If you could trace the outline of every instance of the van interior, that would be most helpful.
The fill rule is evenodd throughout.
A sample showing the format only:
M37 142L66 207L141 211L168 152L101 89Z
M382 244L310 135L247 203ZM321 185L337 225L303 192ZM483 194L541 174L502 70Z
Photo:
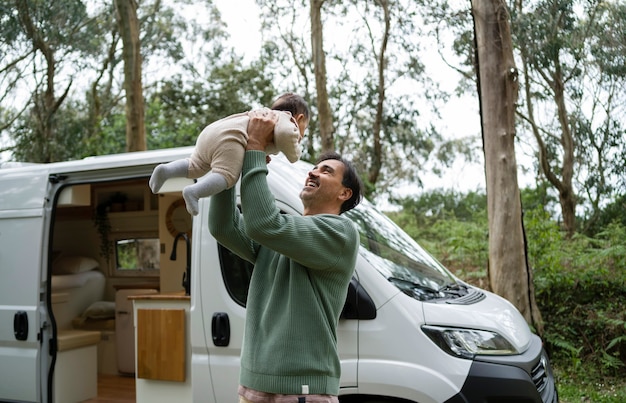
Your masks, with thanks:
M127 298L131 295L162 293L185 293L184 278L188 264L185 252L191 237L192 219L186 210L180 190L156 195L148 188L148 177L122 181L90 183L68 186L62 189L55 201L50 244L50 294L49 306L54 317L57 333L57 354L54 369L53 390L55 402L97 401L135 402L135 352L132 302ZM175 260L170 259L173 249L178 249Z

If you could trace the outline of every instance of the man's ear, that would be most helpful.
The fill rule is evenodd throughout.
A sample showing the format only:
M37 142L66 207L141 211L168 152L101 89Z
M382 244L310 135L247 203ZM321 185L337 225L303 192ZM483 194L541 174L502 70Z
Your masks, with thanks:
M339 196L340 199L344 201L349 200L352 196L352 191L350 188L344 187L342 191Z

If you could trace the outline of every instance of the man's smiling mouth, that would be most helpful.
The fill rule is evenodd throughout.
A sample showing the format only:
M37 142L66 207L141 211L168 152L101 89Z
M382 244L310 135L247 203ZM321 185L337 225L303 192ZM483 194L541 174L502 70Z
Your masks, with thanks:
M305 185L307 187L317 187L319 186L318 182L312 179L308 179Z

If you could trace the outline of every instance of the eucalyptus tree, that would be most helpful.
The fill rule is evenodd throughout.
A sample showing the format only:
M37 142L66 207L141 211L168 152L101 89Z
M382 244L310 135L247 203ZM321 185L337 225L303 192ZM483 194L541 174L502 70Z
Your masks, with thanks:
M587 216L591 222L598 212L601 202L612 195L619 177L624 174L624 162L620 158L626 146L624 135L626 127L626 70L623 65L626 48L626 5L621 2L556 0L528 1L519 0L512 3L514 10L514 34L523 68L523 106L518 112L524 123L536 139L541 170L551 185L558 191L565 231L571 236L576 230L576 211L578 204L591 209Z
M142 62L139 19L137 13L138 4L136 0L115 0L115 5L119 29L123 43L124 81L124 88L126 96L126 151L146 151L146 138L144 116L144 103L142 79Z
M324 95L323 82L317 83L313 63L311 45L314 40L319 50L318 56L321 61L326 62L326 51L323 47L323 37L312 39L313 30L308 29L313 12L319 13L319 23L322 23L322 6L328 2L318 2L319 9L315 9L313 3L308 7L306 0L255 0L261 11L261 33L263 41L259 56L260 62L266 70L274 72L276 80L280 83L278 87L283 91L290 91L299 93L309 104L312 114L306 137L303 142L304 148L303 158L314 160L321 143L326 143L328 148L330 143L334 143L333 137L335 128L333 122L334 115L325 114L323 105L321 113L318 104L327 102L323 98L318 101L318 93ZM317 74L325 74L325 67L318 67ZM323 35L323 31L316 31L318 35Z
M550 0L512 0L507 2L511 15L511 30L520 88L516 124L518 144L528 144L532 147L539 180L546 181L558 196L563 228L570 235L580 228L576 215L582 216L586 226L591 225L604 204L614 198L623 183L625 170L623 157L626 153L626 76L624 72L626 48L626 4L615 1ZM462 89L473 91L474 47L470 15L466 7L456 7L450 2L442 1L432 4L427 21L437 28L433 32L439 33L448 32L453 38L450 48L457 57L457 63L449 61L463 82ZM440 45L443 50L447 45L441 39Z
M501 127L499 140L484 138L486 158L494 141L505 142L512 133L522 138L532 135L536 141L538 167L552 188L558 192L565 230L571 235L576 229L576 207L587 190L587 205L597 205L600 200L606 200L612 185L619 184L624 172L624 120L625 94L623 61L626 41L624 5L609 1L589 2L564 0L528 1L511 1L510 8L501 3L495 11L511 10L512 52L519 70L512 65L512 70L499 68L494 77L485 82L486 78L479 74L479 95L483 100L485 91L493 91L499 88L498 80L504 78L514 79L521 89L515 112L517 119L513 122L511 112L517 98L504 98L492 105L509 108L491 116L509 119L509 124ZM503 191L499 205L489 202L490 228L490 248L489 267L491 288L515 303L524 314L532 313L532 322L536 323L530 274L521 252L526 252L522 241L492 248L492 236L519 239L517 226L502 220L491 225L491 216L499 211L515 218L521 216L517 204L519 193L504 179L494 185L489 177L494 176L487 160L488 187L497 193L499 189ZM489 38L474 37L468 7L455 8L445 1L433 4L427 20L437 28L433 31L438 34L448 31L453 36L452 48L461 63L455 67L466 84L478 79L473 71L476 65L481 72L485 65L480 61L481 47L494 47L507 36L501 33ZM502 252L518 255L510 264L492 264L504 261ZM471 2L486 8L500 2L495 0ZM500 152L501 163L515 161L509 153ZM520 308L519 301L529 297L531 310ZM499 27L502 23L494 21L491 27ZM488 63L489 70L499 67ZM483 50L483 56L495 56ZM472 85L460 87L472 91ZM519 291L511 292L511 285ZM500 273L494 276L494 268Z
M3 131L3 138L10 137L13 144L7 147L17 159L32 161L51 161L96 154L125 151L125 131L124 102L121 35L118 24L114 2L107 0L72 0L38 1L13 0L0 3L0 35L2 58L0 62L0 127ZM219 63L223 48L222 41L225 37L224 26L218 11L211 2L196 0L177 1L175 9L159 0L144 0L138 3L137 14L141 47L143 90L150 91L160 81L179 73L210 69ZM191 16L182 14L181 10L196 5L196 13Z
M267 47L271 46L276 61L275 70L284 77L284 82L306 95L314 107L314 116L307 141L307 156L313 156L320 149L326 149L332 132L333 148L352 157L368 185L368 195L380 194L390 186L404 180L418 182L424 163L434 148L440 136L428 123L420 122L420 115L429 108L436 109L433 101L438 93L424 75L423 52L420 46L420 11L413 1L378 0L373 2L351 1L310 1L309 22L303 13L306 3L301 0L268 1L256 0L262 11L263 37ZM329 113L326 107L326 91L328 95ZM326 126L332 121L332 129Z
M489 231L489 249L488 272L491 289L514 304L529 324L533 324L539 333L543 333L543 324L535 300L532 278L532 270L528 267L527 250L522 217L521 198L517 178L517 164L515 154L515 112L518 95L518 72L514 61L510 27L510 20L505 0L472 0L472 9L476 46L476 68L485 159Z
M352 148L361 170L367 173L365 178L369 195L381 194L390 187L401 182L419 184L424 164L442 138L432 122L420 120L422 115L432 114L436 118L438 102L442 94L431 79L425 72L424 59L428 57L428 51L423 49L421 16L422 10L415 1L397 1L380 0L372 2L353 1L341 3L338 14L352 30L346 53L338 53L337 59L342 58L339 78L335 81L333 91L343 113L339 118L344 132L344 147Z
M322 151L330 151L334 150L334 132L333 121L328 94L326 64L326 56L323 45L324 41L322 17L322 7L327 0L310 0L311 43L313 68L315 78L320 136Z
M86 66L85 60L94 55L92 21L89 17L84 3L76 0L62 0L51 2L40 0L14 0L2 2L0 6L0 37L2 53L0 64L0 100L5 110L0 127L17 136L12 139L13 145L7 148L19 159L38 162L50 162L63 159L65 155L63 133L58 126L57 113L78 79L78 71ZM61 76L62 71L70 72Z
M194 86L193 81L203 74L207 75L209 70L220 63L220 56L224 50L223 41L226 37L225 26L216 7L210 2L199 0L179 0L175 5L159 0L143 0L138 2L123 0L97 0L94 13L99 17L100 25L104 31L102 37L106 37L101 54L106 55L100 63L97 77L92 83L88 98L89 103L92 107L92 116L95 124L91 138L107 138L111 144L119 143L124 134L121 130L119 110L125 106L125 132L132 135L126 139L126 147L118 151L144 149L159 143L151 140L152 133L140 128L149 123L148 129L156 127L153 122L145 123L144 110L154 111L154 107L138 105L161 87L161 83L182 75L187 77L181 84L181 91ZM132 18L123 19L120 10L130 12ZM93 146L95 142L90 142L92 152L99 153ZM136 27L127 26L132 20ZM124 72L120 72L120 66L124 67ZM101 108L102 103L108 107Z

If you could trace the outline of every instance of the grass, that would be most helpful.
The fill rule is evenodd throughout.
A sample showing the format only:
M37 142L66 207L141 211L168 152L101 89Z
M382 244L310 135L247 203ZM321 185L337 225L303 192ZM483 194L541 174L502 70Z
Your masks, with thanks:
M626 402L626 379L620 378L590 379L583 374L574 374L568 371L568 368L561 367L553 362L552 363L553 369L556 379L560 403L578 403L582 402L597 403L621 403ZM596 372L592 370L589 372Z

